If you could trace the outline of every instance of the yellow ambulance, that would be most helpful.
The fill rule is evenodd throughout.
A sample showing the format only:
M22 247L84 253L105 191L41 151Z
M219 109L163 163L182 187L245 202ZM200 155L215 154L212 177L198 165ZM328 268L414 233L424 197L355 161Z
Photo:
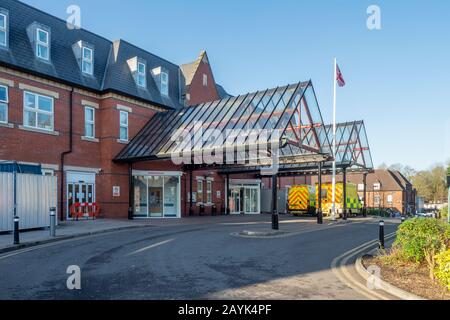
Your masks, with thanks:
M315 202L316 204L315 195L315 191L313 186L307 185L297 185L289 188L288 203L289 214L290 213L294 215L309 214L315 214Z
M347 206L347 213L357 214L361 212L362 208L362 203L359 198L357 191L357 184L347 183L346 185L347 195L346 193L347 199L346 198ZM322 212L326 215L330 215L332 211L332 183L322 183ZM336 213L343 214L344 205L343 183L336 183ZM316 184L316 203L319 204L318 184Z

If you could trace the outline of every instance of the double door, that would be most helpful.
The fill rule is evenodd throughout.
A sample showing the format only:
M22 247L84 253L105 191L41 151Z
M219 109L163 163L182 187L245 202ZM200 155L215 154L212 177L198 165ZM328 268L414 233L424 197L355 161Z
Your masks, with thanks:
M95 184L91 183L79 182L74 182L72 183L68 183L67 188L67 193L68 209L70 210L73 204L78 203L82 204L87 203L91 204L95 202Z
M260 189L257 187L249 187L243 186L245 187L232 187L230 191L231 191L231 199L230 208L232 214L260 214Z

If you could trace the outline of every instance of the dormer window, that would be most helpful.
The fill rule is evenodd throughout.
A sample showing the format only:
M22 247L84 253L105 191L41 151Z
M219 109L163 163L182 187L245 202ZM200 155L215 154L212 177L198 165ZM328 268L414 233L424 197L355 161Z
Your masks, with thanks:
M138 62L137 71L137 82L138 86L145 88L146 86L146 65L142 62Z
M161 94L167 96L169 95L169 77L168 73L164 72L162 72L161 75Z
M136 84L140 89L147 89L147 75L146 77L147 64L145 60L135 56L127 61L129 67Z
M160 91L161 95L168 96L169 96L169 74L167 70L161 67L157 67L152 70L152 74L158 87Z
M93 59L94 53L92 49L87 47L82 47L82 72L89 75L93 75L93 69L94 64Z
M3 47L8 47L8 36L9 38L8 31L8 27L9 29L8 22L8 16L6 12L2 12L4 11L0 8L0 46Z
M36 56L41 59L46 60L48 61L49 59L50 48L49 47L49 32L39 28L37 28L36 31Z

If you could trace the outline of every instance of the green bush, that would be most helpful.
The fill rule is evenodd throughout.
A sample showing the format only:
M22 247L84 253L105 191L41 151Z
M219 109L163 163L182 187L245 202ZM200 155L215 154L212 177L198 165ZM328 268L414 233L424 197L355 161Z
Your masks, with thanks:
M448 216L448 206L445 207L440 210L440 214L442 218L447 218Z
M450 225L435 219L427 218L416 218L407 221L400 226L397 232L397 238L394 246L400 249L404 257L409 260L419 263L426 261L430 271L430 278L434 280L434 272L436 265L435 256L448 248L450 240Z
M437 266L434 271L434 273L437 279L449 290L450 290L450 250L449 250L442 252L435 257L436 261L436 266Z

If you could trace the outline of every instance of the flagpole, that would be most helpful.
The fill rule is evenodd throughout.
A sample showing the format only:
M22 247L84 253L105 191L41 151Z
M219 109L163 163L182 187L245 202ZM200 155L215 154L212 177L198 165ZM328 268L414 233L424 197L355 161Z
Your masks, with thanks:
M335 57L334 62L334 75L333 82L334 86L333 109L333 165L332 188L332 210L331 217L334 222L336 219L336 130L337 132L336 123L336 110L337 78L337 60Z

